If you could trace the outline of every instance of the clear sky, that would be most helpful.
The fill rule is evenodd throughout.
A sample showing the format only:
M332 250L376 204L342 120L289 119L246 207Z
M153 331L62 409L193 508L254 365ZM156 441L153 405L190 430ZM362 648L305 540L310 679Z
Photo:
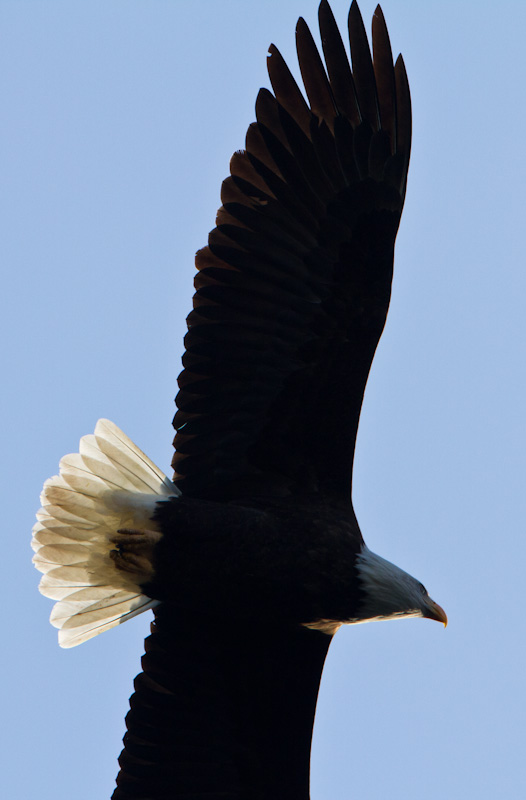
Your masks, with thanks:
M28 542L42 483L102 415L113 420L168 473L171 454L173 402L192 287L194 252L207 241L231 153L242 146L258 88L266 84L266 46L273 40L295 70L294 25L300 13L315 30L317 0L196 2L117 0L0 0L1 231L3 380L4 521L2 525L4 593L2 676L2 797L47 800L102 800L111 796L128 703L149 623L147 614L70 651L60 650L48 619L52 602L39 595ZM394 289L390 313L366 392L355 467L355 506L368 545L418 577L450 615L449 628L421 620L347 627L333 641L324 675L315 730L312 775L312 800L522 799L526 794L524 668L525 656L525 436L524 425L525 169L526 4L520 1L383 0L394 53L404 53L413 98L414 140L407 198L396 249ZM332 0L337 19L344 25L349 0ZM361 7L368 30L375 2L362 0Z

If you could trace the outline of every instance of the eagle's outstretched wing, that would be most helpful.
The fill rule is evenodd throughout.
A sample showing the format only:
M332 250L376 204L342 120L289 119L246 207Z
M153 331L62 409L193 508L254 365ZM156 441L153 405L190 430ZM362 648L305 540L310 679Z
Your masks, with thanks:
M334 501L349 500L355 441L363 395L372 360L385 323L390 297L394 244L404 200L411 139L410 93L401 55L394 66L385 22L379 6L373 17L373 59L357 4L353 2L349 13L352 71L328 2L321 0L319 17L326 71L304 19L299 20L296 33L299 62L309 104L305 100L276 47L271 46L268 67L274 94L261 89L256 102L257 121L248 128L245 150L233 155L230 176L223 183L220 209L207 246L198 253L194 309L189 317L177 405L174 465L177 485L186 496L225 500L246 496L319 494Z

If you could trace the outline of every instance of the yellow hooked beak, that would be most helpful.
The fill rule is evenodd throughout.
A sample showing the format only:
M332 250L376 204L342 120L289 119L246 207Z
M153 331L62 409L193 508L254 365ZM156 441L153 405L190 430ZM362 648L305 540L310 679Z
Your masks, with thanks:
M444 610L436 603L433 600L429 599L426 609L423 614L423 617L441 622L446 628L448 621L447 616Z

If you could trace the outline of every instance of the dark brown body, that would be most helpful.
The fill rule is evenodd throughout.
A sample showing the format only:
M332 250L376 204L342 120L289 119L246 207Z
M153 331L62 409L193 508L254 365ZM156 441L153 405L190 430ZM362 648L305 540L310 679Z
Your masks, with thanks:
M317 502L300 504L287 500L260 500L241 505L199 501L183 497L159 504L156 519L164 535L158 547L155 564L156 583L143 587L149 596L170 602L185 616L194 615L196 619L229 620L235 625L250 622L266 622L309 623L320 619L347 620L353 617L359 605L360 591L354 568L356 555L360 552L363 542L351 504L340 510Z
M331 636L300 624L329 619L343 621L352 617L360 606L361 592L353 564L363 542L350 504L346 509L325 508L318 504L298 506L287 501L260 501L247 505L221 504L180 498L158 504L157 521L164 535L155 555L156 582L143 587L149 596L165 601L158 610L131 705L119 780L114 800L144 795L133 793L136 780L145 774L159 793L150 797L196 798L223 797L230 800L276 798L306 800L308 793L310 745L319 680ZM166 794L168 787L178 787L175 794Z

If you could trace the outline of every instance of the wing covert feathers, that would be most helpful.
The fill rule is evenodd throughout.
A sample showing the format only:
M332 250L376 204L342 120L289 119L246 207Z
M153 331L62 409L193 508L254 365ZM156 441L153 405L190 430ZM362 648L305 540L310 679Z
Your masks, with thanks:
M79 453L64 456L60 462L60 474L45 481L41 499L42 507L37 514L37 522L33 529L34 564L43 574L39 587L42 594L56 601L49 620L59 631L59 644L63 647L72 647L158 604L141 593L139 587L114 567L108 553L116 546L109 539L121 527L153 527L151 517L159 500L178 494L176 487L120 429L108 420L99 420L93 433L80 439Z
M380 7L374 12L371 53L357 3L353 1L348 18L352 67L328 2L322 0L318 12L325 67L306 23L300 18L296 31L297 53L308 103L274 44L269 49L268 70L274 94L262 88L256 102L256 121L248 129L245 150L234 154L221 194L222 206L207 246L197 253L194 308L189 317L177 405L174 467L176 484L189 496L226 500L255 495L319 494L349 501L354 448L365 383L389 307L394 243L405 196L411 137L411 113L409 89L402 58L394 65L386 26Z

